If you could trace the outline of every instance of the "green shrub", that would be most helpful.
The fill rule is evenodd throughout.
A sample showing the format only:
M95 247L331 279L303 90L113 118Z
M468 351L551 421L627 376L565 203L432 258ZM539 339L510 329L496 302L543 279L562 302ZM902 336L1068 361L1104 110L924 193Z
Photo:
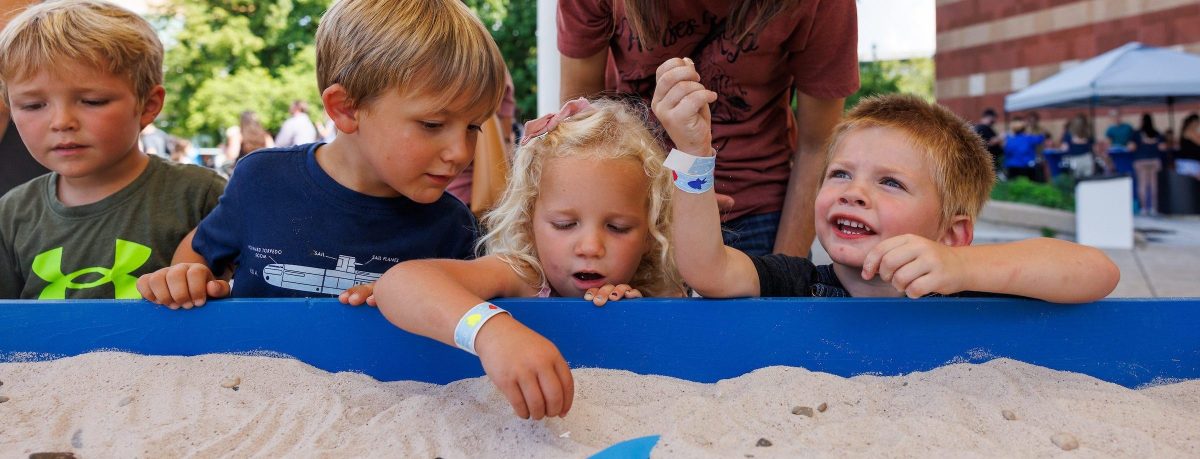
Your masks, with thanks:
M998 182L992 191L991 196L992 200L1025 203L1070 211L1074 211L1074 179L1066 174L1061 174L1050 184L1032 182L1027 177L1018 177L1013 180Z

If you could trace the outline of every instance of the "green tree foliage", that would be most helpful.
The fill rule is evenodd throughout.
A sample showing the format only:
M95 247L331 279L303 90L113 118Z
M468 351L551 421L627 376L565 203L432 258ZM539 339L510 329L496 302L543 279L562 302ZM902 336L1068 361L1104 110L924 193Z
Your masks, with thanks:
M305 99L314 107L322 107L316 83L314 40L320 17L332 2L328 0L166 0L158 15L151 18L166 38L165 81L167 100L160 126L177 136L199 137L203 145L212 146L220 141L224 128L236 124L239 114L245 110L254 110L269 130L276 131L287 116L287 109L293 99ZM507 62L515 84L519 117L529 118L536 111L536 0L466 0L495 38ZM314 122L322 122L320 109L309 110Z
M464 0L476 12L490 31L506 61L514 83L518 120L535 117L537 101L537 61L536 38L537 4L536 0Z
M857 105L860 100L874 95L894 93L899 92L898 77L892 75L885 70L882 61L859 62L860 72L860 86L859 90L846 99L845 105L848 109Z
M932 58L916 58L912 59L885 62L885 66L891 66L893 73L899 77L898 85L901 92L918 96L930 102L935 101L934 90L934 62Z
M236 124L240 111L251 110L256 111L268 129L276 131L287 116L287 106L295 99L306 99L312 106L321 107L315 76L315 55L313 44L320 15L328 8L330 0L167 0L153 20L166 35L165 80L167 98L162 125L175 135L207 139L209 145L217 142L224 128Z
M863 98L878 94L903 93L916 95L930 101L934 101L933 88L934 77L933 70L933 62L931 58L917 58L903 60L859 62L861 85L859 91L847 98L845 107L850 108L856 105Z

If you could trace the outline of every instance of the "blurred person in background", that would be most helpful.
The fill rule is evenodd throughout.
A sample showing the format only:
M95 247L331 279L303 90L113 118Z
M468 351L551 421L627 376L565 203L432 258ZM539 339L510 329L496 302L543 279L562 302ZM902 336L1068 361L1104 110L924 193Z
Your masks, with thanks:
M290 117L283 123L278 134L275 139L275 144L280 147L287 147L305 144L314 142L318 140L318 132L316 127L313 123L308 114L308 103L302 100L294 100L289 110Z
M1014 118L1010 124L1011 131L1007 136L1004 143L1004 164L1006 171L1006 175L1009 180L1019 177L1025 177L1032 181L1038 181L1040 173L1038 170L1039 146L1045 142L1045 137L1041 135L1036 135L1029 133L1025 118L1020 116Z
M1123 121L1120 108L1114 108L1110 110L1111 124L1105 131L1105 136L1109 143L1109 149L1120 152L1128 152L1128 144L1132 141L1134 133L1134 128L1129 124Z
M1003 139L994 129L994 124L996 120L996 113L993 108L989 107L984 109L980 118L979 122L973 125L973 130L983 140L985 147L992 157L994 169L998 175L1002 175Z
M1177 174L1190 176L1200 179L1200 114L1190 113L1182 122L1175 159L1175 169Z
M1157 215L1158 174L1161 169L1164 146L1164 138L1154 126L1153 119L1149 113L1144 113L1142 117L1141 124L1129 145L1129 150L1133 151L1133 167L1136 174L1137 194L1140 210L1143 215Z
M182 138L172 138L171 160L178 163L202 165L198 160L198 156L190 140Z
M231 173L234 166L240 158L258 149L274 147L275 143L271 135L264 129L255 111L247 110L240 113L238 125L232 126L226 130L226 139L224 147L224 154L225 160L222 166L226 173Z
M142 145L143 152L150 155L154 155L164 159L170 159L172 156L172 143L173 137L161 130L152 123L144 128L139 139Z
M1079 112L1067 123L1060 147L1064 154L1064 158L1071 166L1072 172L1075 177L1084 177L1094 175L1097 159L1095 153L1095 142L1090 122L1085 114ZM1102 159L1102 163L1108 163Z

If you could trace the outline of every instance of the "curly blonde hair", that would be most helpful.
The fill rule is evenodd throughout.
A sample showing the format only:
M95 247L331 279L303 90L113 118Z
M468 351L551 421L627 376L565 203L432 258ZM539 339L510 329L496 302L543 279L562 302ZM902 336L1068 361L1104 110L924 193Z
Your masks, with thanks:
M482 218L486 232L479 242L478 248L505 261L532 286L543 285L546 279L535 245L532 219L544 165L548 158L581 158L637 161L651 182L646 203L652 247L642 258L630 284L650 296L679 295L683 290L682 281L676 270L669 240L671 217L670 205L671 185L670 172L662 165L664 154L658 139L647 128L645 107L634 107L619 101L600 99L591 102L591 108L560 122L557 127L517 149L507 186L497 206Z

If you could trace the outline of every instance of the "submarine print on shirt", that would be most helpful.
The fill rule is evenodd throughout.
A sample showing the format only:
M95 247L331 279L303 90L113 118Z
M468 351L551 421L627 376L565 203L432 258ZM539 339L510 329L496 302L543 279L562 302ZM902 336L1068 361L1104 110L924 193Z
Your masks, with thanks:
M337 295L354 285L371 283L377 280L382 274L356 270L356 257L343 255L338 258L336 269L326 269L290 264L270 264L263 268L262 275L264 279L268 284L287 289L322 294Z

